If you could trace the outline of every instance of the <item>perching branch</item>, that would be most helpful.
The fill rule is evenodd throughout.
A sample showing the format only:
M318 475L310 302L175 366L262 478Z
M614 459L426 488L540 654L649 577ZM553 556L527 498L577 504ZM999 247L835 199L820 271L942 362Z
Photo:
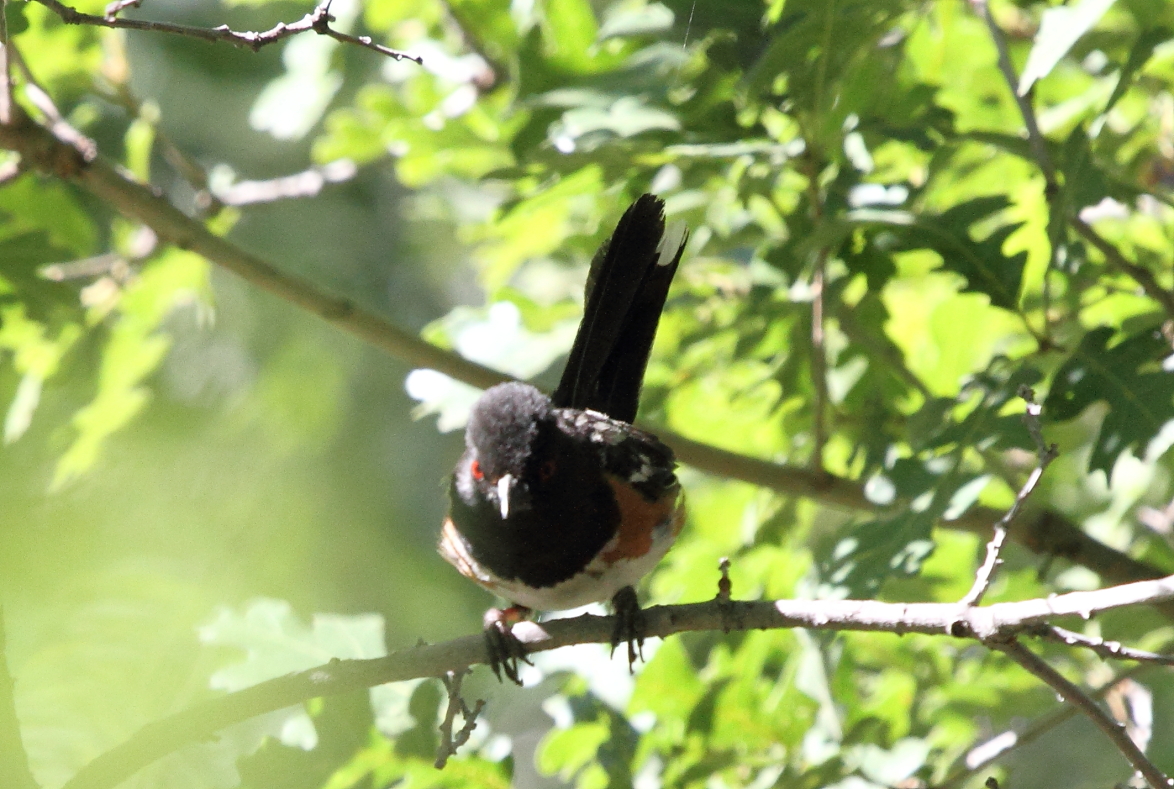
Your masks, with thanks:
M913 633L971 639L1005 650L1005 643L1025 629L1063 617L1087 618L1113 609L1174 600L1174 576L1086 592L1076 592L1030 600L959 609L956 603L889 603L874 601L822 600L732 601L719 597L707 602L645 608L646 635L663 638L680 632L718 630L755 630L801 628L820 630ZM418 646L381 658L366 660L336 660L317 668L282 677L203 703L145 726L130 739L84 766L62 789L111 789L152 762L188 744L205 740L223 727L311 699L408 679L440 676L489 661L484 637L480 633L440 644ZM530 654L583 643L610 643L614 617L587 615L518 627L515 632Z
M1114 745L1127 759L1137 772L1141 774L1153 789L1165 789L1171 785L1171 780L1159 770L1129 736L1124 726L1120 725L1084 691L1064 677L1041 658L1013 638L1005 643L994 646L1031 673L1054 689L1064 701L1076 707L1088 717L1102 730Z
M421 58L375 43L370 37L349 35L333 29L330 25L332 18L329 13L330 0L322 0L311 13L292 23L279 23L267 31L235 31L223 25L211 29L174 23L123 18L116 16L118 12L138 2L118 2L107 8L107 14L102 16L84 13L55 0L35 0L57 14L64 23L102 27L166 33L195 38L210 42L224 42L256 51L265 46L301 33L312 31L345 43L363 47L398 60L406 59L422 64Z

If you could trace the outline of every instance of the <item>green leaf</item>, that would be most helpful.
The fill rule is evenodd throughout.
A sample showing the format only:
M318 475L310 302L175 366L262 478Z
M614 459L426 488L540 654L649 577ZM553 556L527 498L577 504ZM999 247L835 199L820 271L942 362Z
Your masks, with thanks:
M996 215L1010 207L1010 202L1001 194L971 198L937 215L870 209L858 209L848 214L850 221L865 225L884 226L891 237L882 243L885 248L906 250L931 249L941 256L943 268L958 273L966 279L965 291L985 293L994 305L1009 310L1016 310L1027 254L1023 251L1008 256L1002 251L1007 239L1022 227L1022 223L1000 224L979 241L972 237L972 226L981 223L989 224L997 219Z
M874 595L888 577L913 576L919 572L922 564L933 552L932 530L937 513L907 512L891 518L873 520L851 527L837 541L819 565L821 596L837 598L864 599Z
M868 778L882 786L894 786L900 784L908 779L925 764L931 750L930 741L918 738L904 738L893 744L892 749L884 749L872 744L864 744L848 759L859 762L861 772Z
M683 720L699 699L705 687L698 677L688 655L679 639L668 639L660 645L655 655L639 674L629 705L630 713L647 712L655 713L660 725L668 725L669 721Z
M258 96L249 116L250 123L255 130L267 132L279 140L295 140L304 137L320 119L336 93L342 87L342 76L331 69L331 61L338 42L326 36L298 36L287 43L282 53L287 72L271 81Z
M109 309L116 308L116 314L103 347L96 394L91 402L76 412L72 421L78 435L59 460L54 475L53 488L59 488L89 469L97 459L105 439L124 426L146 406L151 394L142 382L159 367L170 346L170 337L158 329L176 307L200 302L208 297L208 265L198 254L170 248L155 259L120 293L114 286L108 302L91 308L91 320L101 320Z
M1139 457L1145 457L1147 446L1174 417L1174 369L1169 344L1156 329L1115 341L1116 333L1112 328L1102 327L1089 332L1056 373L1052 387L1044 404L1044 418L1052 423L1073 419L1094 403L1105 402L1109 407L1095 439L1089 463L1090 470L1100 470L1109 475L1119 454L1128 449Z
M127 169L142 183L150 183L150 166L158 119L158 108L151 103L143 106L143 112L130 124L124 137L125 152Z
M537 760L537 768L545 775L557 775L562 781L569 781L581 770L596 758L596 754L602 744L607 741L610 734L609 727L605 720L580 723L563 730L555 729L548 733L541 744Z
M1133 82L1133 78L1152 57L1156 47L1170 40L1174 35L1174 31L1166 27L1158 27L1143 30L1131 48L1127 61L1120 71L1116 86L1102 110L1102 114L1108 113L1125 94Z
M592 71L596 61L590 51L596 41L598 27L592 6L585 0L551 0L546 4L543 29L546 35L547 55L560 68L576 72Z
M673 26L674 14L670 9L658 2L644 4L618 3L610 6L597 36L599 41L604 41L610 38L643 35L668 31Z
M599 133L608 132L622 138L632 137L652 130L678 131L681 125L673 114L657 108L648 106L635 97L622 97L608 108L582 108L565 111L559 122L552 125L549 132L552 144L561 152L568 153L577 149L590 150L606 142L607 136Z
M234 692L275 677L325 664L334 659L367 659L386 655L382 616L374 613L357 615L314 614L309 627L295 615L289 603L283 600L259 599L251 602L240 612L221 607L213 620L200 627L200 640L207 645L231 647L245 652L245 660L217 670L211 679L211 687ZM390 736L396 736L413 728L422 711L411 706L421 680L376 686L369 691L377 729ZM299 724L313 733L313 727L308 718L302 717ZM435 710L434 706L428 726L434 725ZM422 699L416 702L418 706L425 703Z
M204 644L234 647L246 653L244 661L219 670L212 678L213 688L233 691L254 685L262 681L327 663L332 659L361 659L381 657L386 654L383 632L383 618L376 613L350 616L328 614L315 614L309 627L297 618L288 602L274 599L259 599L251 602L240 612L221 607L214 619L201 627L200 638Z
M4 220L0 228L0 237L39 231L48 233L49 242L55 247L66 251L65 255L80 257L93 251L98 235L94 220L79 202L77 196L60 183L39 179L30 173L0 187L0 217Z
M1026 95L1036 81L1048 75L1059 61L1083 35L1093 28L1108 9L1114 4L1115 0L1076 0L1072 5L1049 8L1043 12L1033 46L1022 72L1017 90L1019 95Z
M29 22L25 14L27 4L27 0L7 0L4 10L8 36L14 36L22 33L29 28Z

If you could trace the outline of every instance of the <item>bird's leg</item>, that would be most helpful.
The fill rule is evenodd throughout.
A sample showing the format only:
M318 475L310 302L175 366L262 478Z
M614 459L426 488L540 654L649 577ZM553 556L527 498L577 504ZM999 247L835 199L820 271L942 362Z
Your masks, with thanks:
M515 605L504 609L494 608L487 609L483 619L484 632L489 664L497 678L502 682L502 674L516 685L522 686L518 673L518 661L533 665L527 658L524 645L512 632L512 625L528 617L531 612L529 608Z
M620 589L612 598L612 605L615 610L615 624L611 638L612 655L620 642L626 642L628 650L629 668L632 672L637 657L643 662L642 648L644 641L646 624L644 614L640 607L634 587L627 586Z

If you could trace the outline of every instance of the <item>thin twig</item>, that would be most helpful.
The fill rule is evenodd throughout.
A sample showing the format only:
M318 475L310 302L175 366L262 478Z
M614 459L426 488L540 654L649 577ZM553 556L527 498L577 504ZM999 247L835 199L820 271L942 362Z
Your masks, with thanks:
M466 743L476 726L476 721L486 702L479 698L471 710L461 696L461 687L464 677L471 671L467 668L445 673L441 678L448 695L448 702L444 718L439 728L440 738L437 755L434 765L437 769L443 769L450 757L456 754L458 748ZM454 735L453 730L457 713L461 715L463 722L461 729Z
M1064 677L1041 658L1013 639L1004 643L992 645L1055 690L1063 700L1081 710L1097 727L1101 729L1115 746L1154 789L1165 789L1171 785L1170 779L1155 766L1129 736L1124 727L1116 721L1084 691Z
M1038 739L1048 732L1080 714L1080 710L1074 706L1066 705L1062 709L1037 720L1019 733L1011 732L1014 739L1004 747L979 757L978 753L995 738L990 738L969 750L966 755L964 764L942 781L934 784L934 789L959 789L973 774ZM1151 666L1138 666L1116 677L1087 694L1096 701L1102 699L1122 682L1132 679L1148 670Z
M722 557L719 561L719 570L720 574L715 601L723 612L722 632L726 634L730 633L730 623L732 612L732 584L729 574L731 563L729 557Z
M1091 637L1059 627L1048 625L1042 625L1028 630L1027 634L1039 637L1069 646L1075 646L1085 648L1106 659L1128 660L1159 665L1174 665L1174 655L1156 653L1125 646L1118 642Z
M825 280L828 251L826 247L821 247L817 254L811 283L812 291L811 334L812 348L811 371L813 386L813 449L811 463L813 469L820 471L824 469L824 451L827 440L826 416L828 407L827 360L824 317L825 309Z
M1161 304L1167 315L1174 319L1174 292L1163 287L1158 283L1154 274L1148 269L1126 259L1116 247L1097 233L1095 229L1078 216L1073 218L1072 223L1077 232L1096 248L1102 255L1110 266L1125 274L1137 282L1148 296Z
M174 142L161 125L155 124L154 128L155 140L160 149L164 159L188 184L195 193L194 203L203 217L215 216L223 207L219 200L210 192L206 170ZM98 84L100 95L123 109L132 116L140 118L144 117L144 104L131 90L125 80L113 79L108 78L108 84Z
M49 128L58 139L79 151L85 161L91 161L97 156L98 150L95 141L83 134L68 122L58 108L47 91L37 81L20 52L14 45L9 45L10 60L19 70L24 80L24 92L29 101L42 113L49 122Z
M701 603L645 608L646 636L663 638L680 632L728 630L746 631L803 627L811 630L910 633L976 639L995 648L1006 649L1005 641L1024 629L1065 616L1089 617L1102 612L1174 598L1174 575L1159 579L1086 592L1075 592L1044 598L969 608L959 612L956 603L891 603L868 600L822 600L724 601L719 598ZM408 679L436 676L490 661L484 636L480 632L440 644L419 646L378 659L333 661L323 666L272 680L211 700L147 725L127 741L94 759L65 784L61 789L111 789L150 763L190 743L204 741L226 726L311 699ZM611 643L615 617L587 615L532 624L514 631L528 654L584 643Z
M222 189L216 189L212 192L220 202L226 205L237 206L273 202L286 199L316 196L326 184L344 182L354 177L358 171L356 165L351 160L343 159L321 166L313 167L299 173L267 180L240 181Z
M1028 403L1023 419L1037 447L1038 464L1018 493L1012 506L994 526L994 533L986 548L986 555L983 563L976 572L974 583L966 595L960 601L960 605L975 606L979 604L989 587L996 569L1001 562L1000 554L1008 534L1009 525L1019 513L1023 504L1034 490L1046 469L1057 456L1058 452L1056 445L1046 445L1042 435L1039 417L1042 409L1034 400L1034 391L1022 386L1018 395Z
M98 255L66 262L52 263L38 269L38 275L49 281L62 282L75 279L90 278L109 275L116 281L125 281L130 275L130 265L126 258L116 253L105 253Z
M6 14L7 0L0 0L0 124L7 125L11 122L13 97L11 73L9 58L9 39Z
M1029 145L1046 181L1049 192L1053 193L1057 189L1056 172L1048 151L1045 139L1041 132L1028 95L1020 95L1018 88L1018 76L1015 71L1003 33L992 17L986 0L970 0L973 11L986 23L997 52L998 67L1007 83L1023 118L1027 133Z
M105 18L113 18L123 11L129 8L137 8L141 6L143 0L116 0L116 2L109 3L104 10L104 14Z
M1045 179L1045 196L1053 222L1049 223L1049 244L1050 248L1048 266L1043 277L1043 336L1039 335L1029 326L1025 314L1022 320L1041 347L1051 347L1050 326L1051 289L1049 275L1056 264L1065 232L1062 223L1067 219L1067 213L1061 200L1062 193L1057 180L1056 171L1049 154L1046 141L1040 129L1029 95L1022 95L1018 90L1018 76L1015 71L1003 32L991 15L987 0L971 0L971 5L975 13L985 22L997 52L997 65L1005 80L1023 119L1031 152Z
M919 392L926 401L932 400L934 395L927 385L908 367L902 354L883 333L879 336L872 331L864 328L856 319L851 309L842 309L837 312L836 318L840 329L846 336L883 362L883 369Z
M816 251L811 281L811 318L810 335L812 344L811 375L813 387L812 408L812 433L813 447L809 466L818 473L822 473L825 467L824 452L827 439L826 417L828 408L827 355L825 340L825 290L826 266L830 251L826 246L822 246ZM807 182L807 192L813 223L818 226L822 219L824 211L823 198L819 186L820 166L812 146L807 144L803 162Z
M269 44L309 31L328 36L341 42L363 47L398 60L410 60L422 65L422 58L375 43L370 37L345 34L330 27L329 0L322 0L313 11L296 22L278 24L266 31L235 31L224 25L213 28L206 28L173 23L94 15L80 12L55 0L35 0L56 13L65 23L102 27L166 33L190 37L210 42L224 42L256 51Z
M9 672L6 653L6 640L2 609L0 609L0 786L15 789L37 789L37 784L30 770L22 739L19 720L15 706L13 681Z

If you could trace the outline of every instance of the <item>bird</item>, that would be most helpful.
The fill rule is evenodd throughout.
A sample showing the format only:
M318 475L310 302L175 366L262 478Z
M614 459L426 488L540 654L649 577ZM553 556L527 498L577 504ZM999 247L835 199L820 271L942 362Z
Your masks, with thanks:
M449 481L450 508L441 528L439 551L460 573L513 605L487 610L484 625L492 670L519 685L518 660L526 661L525 650L509 628L535 611L559 611L610 600L617 614L611 649L626 641L630 670L643 644L644 621L633 586L659 563L675 540L685 520L685 503L672 450L654 435L633 426L645 370L667 294L688 239L683 223L666 224L662 199L645 193L626 210L611 237L595 255L587 278L584 312L558 387L548 396L530 384L512 381L488 388L472 406L465 434L465 448Z

